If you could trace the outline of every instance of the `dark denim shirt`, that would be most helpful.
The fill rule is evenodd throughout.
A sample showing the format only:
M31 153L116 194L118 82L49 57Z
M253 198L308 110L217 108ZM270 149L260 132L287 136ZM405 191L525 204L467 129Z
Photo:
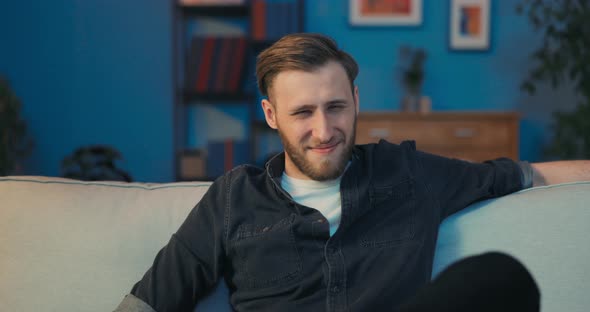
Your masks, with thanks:
M240 311L364 311L391 309L408 299L430 280L439 225L445 217L478 200L504 195L522 189L521 172L519 164L504 158L482 163L473 163L441 157L416 151L413 141L397 145L382 141L378 144L360 145L354 148L351 162L341 181L341 223L336 233L330 238L328 222L319 211L296 203L281 187L279 179L284 169L284 155L277 156L268 164L266 170L250 166L241 166L216 180L167 245L158 254L152 267L133 288L131 293L158 311L190 311L199 299L209 291L221 277L225 279L230 291L230 301L234 309Z

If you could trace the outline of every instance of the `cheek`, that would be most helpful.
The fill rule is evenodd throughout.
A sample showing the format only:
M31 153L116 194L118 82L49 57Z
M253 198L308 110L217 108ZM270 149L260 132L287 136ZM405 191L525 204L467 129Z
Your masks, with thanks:
M340 129L347 134L348 134L353 131L354 124L355 120L354 116L347 116L342 118L341 118L338 123L338 128Z
M292 144L298 145L308 137L304 127L296 122L290 121L286 121L281 128L282 136L286 139Z
M293 140L299 142L306 139L310 136L312 132L310 127L305 122L295 121L291 121L291 122L288 127L290 132L289 137Z

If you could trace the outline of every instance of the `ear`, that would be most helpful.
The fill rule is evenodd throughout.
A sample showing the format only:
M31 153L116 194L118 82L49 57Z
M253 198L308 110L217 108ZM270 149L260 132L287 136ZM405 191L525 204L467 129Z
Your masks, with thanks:
M261 104L265 117L266 121L270 128L275 129L277 129L276 117L276 113L275 108L271 102L266 99L261 100Z
M355 86L354 89L354 95L353 93L355 103L356 115L358 116L360 109L359 99L359 95L358 86Z

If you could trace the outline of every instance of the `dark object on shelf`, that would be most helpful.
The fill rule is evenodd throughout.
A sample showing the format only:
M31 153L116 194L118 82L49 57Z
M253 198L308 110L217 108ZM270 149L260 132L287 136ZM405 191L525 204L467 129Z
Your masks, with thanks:
M6 80L0 77L0 176L9 175L19 173L19 162L24 158L29 155L33 147L33 140L28 136L26 124L21 115L21 103L12 90Z
M96 145L78 148L72 155L66 157L62 162L61 167L63 177L68 178L86 181L117 181L132 182L131 176L126 172L116 167L115 161L123 159L121 155L117 150L107 146Z
M185 181L212 181L213 179L206 177L206 153L202 150L197 149L191 150L186 149L179 156L179 165L178 180Z
M530 94L534 94L539 83L550 82L554 89L564 85L571 84L575 93L579 96L580 101L572 112L561 112L557 111L553 113L555 134L553 140L545 150L546 155L560 159L590 159L590 102L590 67L588 63L590 56L590 28L587 20L590 15L590 6L583 1L575 0L554 1L548 0L522 0L517 9L518 13L528 17L535 30L543 33L542 44L531 56L535 64L522 84L521 89Z

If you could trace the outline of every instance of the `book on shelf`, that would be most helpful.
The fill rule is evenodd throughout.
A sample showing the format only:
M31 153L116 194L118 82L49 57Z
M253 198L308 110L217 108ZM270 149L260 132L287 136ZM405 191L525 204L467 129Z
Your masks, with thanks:
M207 175L211 177L217 177L222 175L237 166L248 163L249 156L249 143L246 141L230 139L227 139L222 141L209 141L207 145Z
M216 41L217 39L213 37L205 37L202 43L202 52L200 56L199 63L197 70L197 80L195 86L195 90L198 92L204 92L208 91L209 79L214 56L215 56Z
M223 37L211 36L196 36L191 39L190 50L186 59L185 82L187 90L199 93L206 93L210 92L219 93L238 93L241 86L244 68L246 64L247 40L244 36L227 36Z
M231 38L222 38L221 41L218 55L219 57L218 61L216 62L218 67L213 77L212 88L215 92L222 92L226 90L227 80L230 76L228 72L231 70L231 58L233 50L234 42Z
M278 39L283 36L290 33L298 32L300 28L299 21L299 0L288 0L276 1L266 0L252 0L251 29L251 35L254 40L273 40Z
M255 40L263 40L265 36L266 19L265 10L266 12L265 5L265 1L261 0L253 0L251 6L252 6L251 25L252 38Z
M230 73L231 74L229 84L229 91L234 93L239 91L240 87L240 84L242 76L242 72L245 66L246 52L246 48L247 42L245 37L241 37L236 40L236 45L235 50L236 52L232 60L234 60Z

